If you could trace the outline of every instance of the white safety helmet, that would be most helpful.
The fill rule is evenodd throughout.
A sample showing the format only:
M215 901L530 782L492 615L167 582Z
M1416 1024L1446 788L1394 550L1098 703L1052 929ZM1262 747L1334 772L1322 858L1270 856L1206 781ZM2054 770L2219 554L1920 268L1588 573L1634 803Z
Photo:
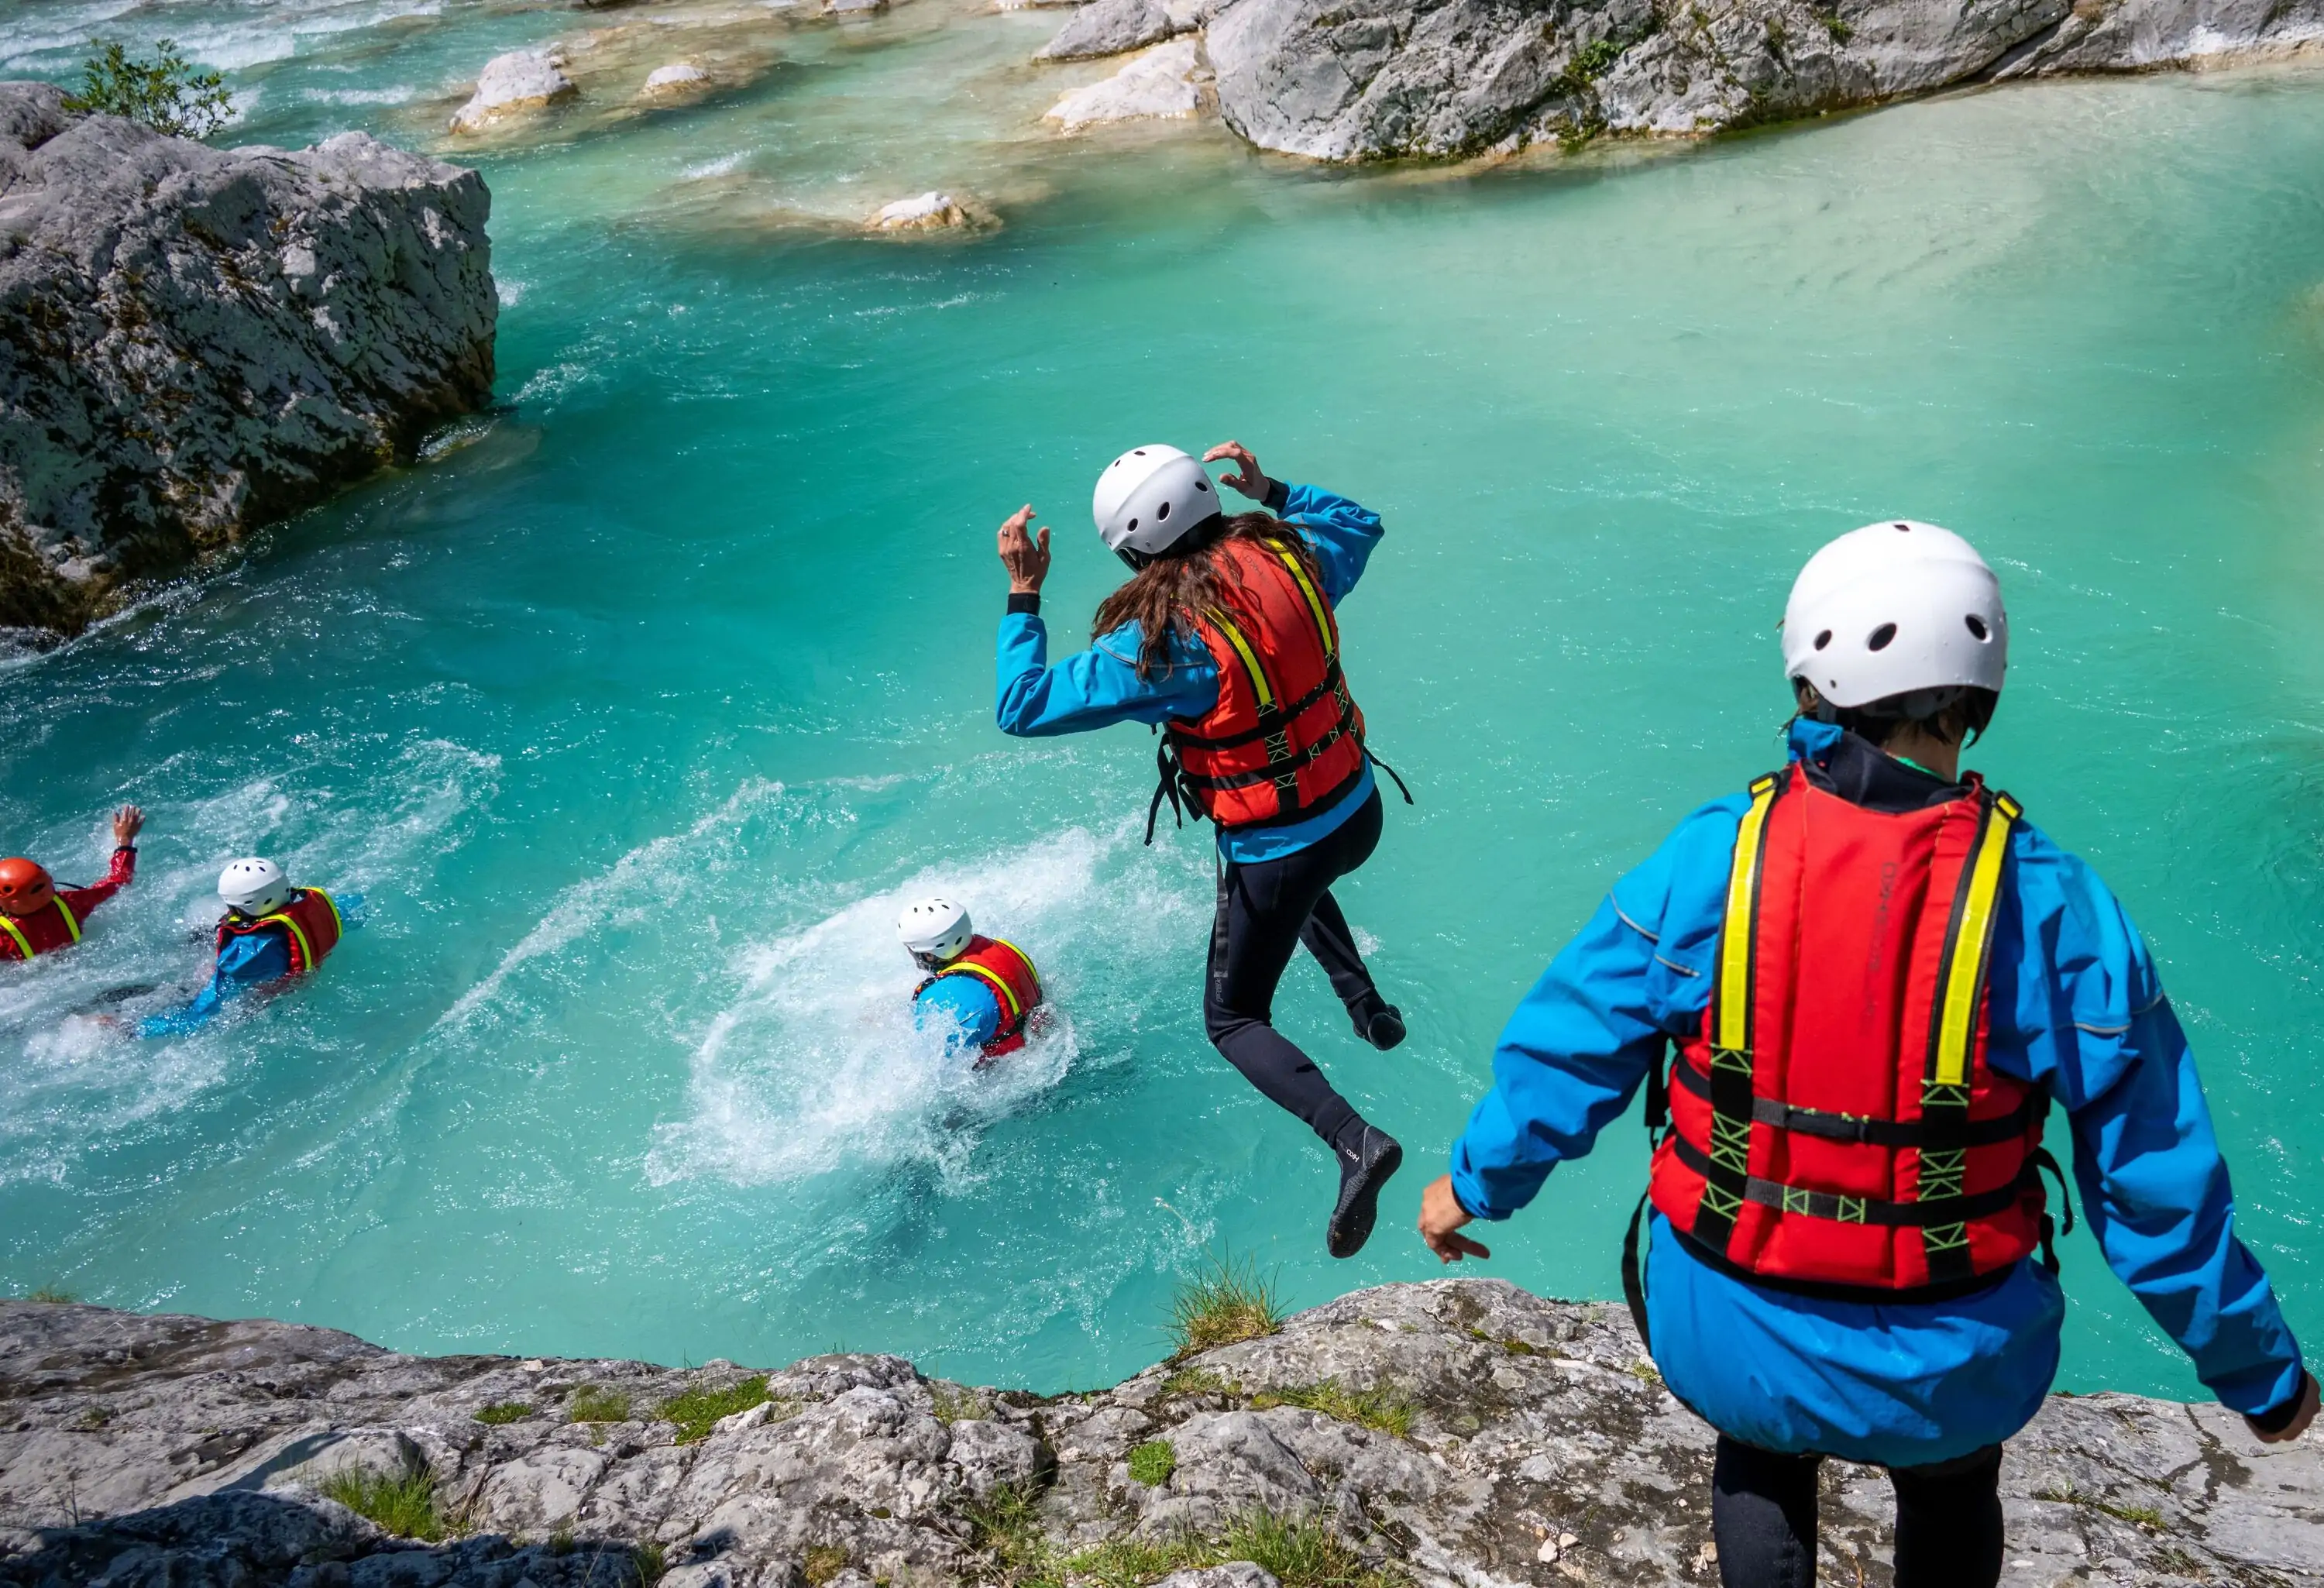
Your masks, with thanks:
M229 908L249 917L263 916L281 908L293 891L283 869L270 860L254 857L235 861L226 867L218 882L218 895Z
M938 896L911 903L902 913L897 924L899 938L917 961L940 963L955 957L966 948L974 934L969 913L964 907Z
M1795 580L1785 610L1781 639L1787 677L1806 680L1823 700L1839 708L1858 707L1895 697L1918 697L1900 703L1909 716L1940 709L1963 686L1999 692L2006 664L2007 626L1998 580L1969 542L1940 526L1910 521L1887 521L1855 530L1829 543L1811 558Z
M1113 460L1102 474L1093 493L1093 510L1096 526L1106 546L1135 568L1143 565L1222 512L1216 488L1199 461L1176 447L1156 444L1134 448Z

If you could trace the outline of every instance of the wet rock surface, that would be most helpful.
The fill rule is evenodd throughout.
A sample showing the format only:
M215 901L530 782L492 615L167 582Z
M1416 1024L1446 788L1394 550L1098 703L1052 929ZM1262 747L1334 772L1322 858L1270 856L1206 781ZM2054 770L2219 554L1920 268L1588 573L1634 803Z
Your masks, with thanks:
M1555 140L1570 145L1606 133L1696 134L1868 104L1957 84L2052 73L2139 69L2284 54L2324 46L2324 0L1235 0L1209 26L1208 47L1226 125L1258 146L1327 161L1469 155Z
M214 149L114 117L68 114L49 84L0 83L0 624L70 632L98 614L125 580L172 573L250 529L302 509L412 448L429 428L489 402L497 306L485 231L490 198L478 175L346 133L306 150Z
M1370 1571L1424 1584L1715 1583L1708 1524L1709 1432L1660 1387L1618 1308L1545 1301L1500 1281L1449 1280L1361 1291L1294 1318L1280 1334L1151 1369L1106 1392L1050 1397L929 1380L899 1357L833 1354L763 1375L722 1362L682 1372L640 1362L402 1356L331 1331L283 1324L143 1316L75 1306L0 1302L0 1583L298 1584L300 1588L612 1588L656 1577L669 1588L803 1588L803 1584L1164 1580L1182 1588L1271 1588L1267 1565L1195 1547L1261 1513L1332 1534ZM2310 1445L2264 1448L2218 1408L2105 1395L2056 1399L2008 1450L2009 1583L2293 1583L2324 1581L2324 1464ZM1833 1463L1824 1480L1824 1579L1886 1584L1889 1492L1880 1473ZM429 1538L401 1537L332 1498L354 1478L400 1475L429 1491Z

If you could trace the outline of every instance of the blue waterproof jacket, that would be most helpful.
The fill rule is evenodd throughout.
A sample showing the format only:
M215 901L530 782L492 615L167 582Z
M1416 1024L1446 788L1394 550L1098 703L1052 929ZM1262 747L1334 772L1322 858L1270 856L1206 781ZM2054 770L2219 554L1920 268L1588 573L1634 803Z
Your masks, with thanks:
M280 926L232 937L218 951L212 978L193 999L173 1010L144 1019L135 1031L140 1038L183 1035L198 1030L217 1016L227 1003L244 992L290 975L290 960L287 931ZM358 929L364 922L364 900L361 894L333 895L344 928Z
M2230 1409L2250 1414L2282 1408L2302 1386L2301 1355L2261 1268L2234 1233L2231 1191L2190 1051L2143 940L2108 890L2082 863L2024 821L2015 825L1991 956L1989 1062L1999 1070L2046 1088L2067 1113L2080 1203L2109 1266L2193 1361L2201 1380ZM1812 1298L1735 1279L1695 1259L1656 1216L1645 1274L1655 1362L1672 1390L1724 1432L1762 1447L1903 1466L1948 1460L2008 1437L2034 1415L2056 1372L2063 1302L2055 1279L2030 1259L1992 1288L1953 1301L1888 1305ZM1669 1040L1701 1029L1733 849L1748 796L1738 793L1694 811L1648 861L1622 879L1581 934L1559 954L1509 1020L1495 1054L1495 1081L1452 1151L1452 1188L1464 1208L1483 1218L1504 1219L1531 1200L1556 1163L1587 1154L1600 1130L1622 1113ZM1792 758L1824 759L1840 730L1803 721L1791 731Z
M1000 998L990 985L973 974L939 976L917 994L914 1009L915 1026L925 1029L933 1017L954 1029L958 1034L947 1039L948 1050L982 1047L998 1037L1002 1017Z
M1135 669L1142 632L1134 622L1097 640L1092 648L1048 666L1046 632L1036 596L1012 595L998 636L996 716L1001 730L1014 736L1038 737L1088 731L1127 721L1149 725L1201 717L1217 705L1217 666L1202 640L1174 627L1165 664L1142 679ZM1276 483L1266 506L1299 530L1319 562L1325 597L1335 608L1359 581L1383 530L1379 517L1354 503L1320 488ZM1278 858L1315 844L1349 819L1372 793L1374 783L1369 761L1359 781L1339 802L1300 822L1218 836L1227 859L1248 864Z

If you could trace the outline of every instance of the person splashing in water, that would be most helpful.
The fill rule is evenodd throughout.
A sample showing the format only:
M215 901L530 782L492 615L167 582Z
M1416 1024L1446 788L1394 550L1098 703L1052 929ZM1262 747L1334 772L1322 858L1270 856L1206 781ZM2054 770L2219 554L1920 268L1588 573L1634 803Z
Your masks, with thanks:
M1341 672L1336 607L1356 585L1383 531L1377 515L1325 490L1270 480L1248 448L1230 440L1196 460L1178 448L1154 444L1122 454L1101 474L1092 508L1103 543L1134 571L1096 610L1093 648L1049 666L1038 597L1050 561L1047 528L1028 534L1033 509L1023 507L1001 528L998 548L1011 584L998 644L998 723L1015 736L1062 735L1132 721L1163 728L1161 782L1148 812L1148 838L1163 801L1215 822L1221 857L1204 1002L1205 1029L1215 1046L1261 1093L1309 1125L1337 1157L1341 1185L1325 1229L1332 1255L1352 1257L1370 1236L1379 1190L1402 1160L1398 1141L1362 1119L1307 1055L1273 1028L1271 1002L1295 948L1304 943L1324 969L1359 1037L1384 1051L1405 1039L1402 1014L1379 992L1331 887L1369 860L1381 835L1382 808L1359 713ZM1268 510L1226 515L1202 463L1222 459L1236 465L1223 483Z
M189 1034L208 1023L231 1001L253 991L314 973L335 950L346 930L363 925L364 900L359 894L337 899L318 887L293 887L280 864L254 856L229 863L219 879L218 893L227 910L216 926L214 975L194 998L178 1009L146 1018L136 1028L136 1035L146 1038Z
M90 912L134 881L136 859L135 840L143 824L143 814L136 805L124 805L114 817L112 826L115 844L106 877L87 887L58 889L47 869L26 857L0 858L0 960L29 961L35 956L79 943L83 922Z
M950 900L936 897L916 902L904 910L898 923L899 937L916 965L927 974L913 992L915 1023L925 1029L933 1016L949 1022L958 1046L979 1049L977 1067L1022 1048L1044 1003L1041 983L1030 958L1013 943L976 934L968 910Z
M2107 887L1959 760L1993 716L2009 639L1997 579L1966 540L1932 524L1896 521L1859 529L1818 551L1796 579L1780 632L1795 706L1786 766L1692 814L1653 857L1623 879L1510 1019L1494 1060L1495 1081L1422 1204L1421 1233L1444 1261L1489 1254L1459 1231L1473 1217L1504 1219L1532 1199L1554 1165L1582 1156L1643 1083L1650 1130L1670 1124L1653 1154L1643 1274L1633 1215L1624 1286L1664 1382L1719 1431L1711 1500L1719 1572L1729 1588L1806 1588L1816 1580L1819 1465L1825 1456L1887 1468L1897 1500L1894 1577L1898 1588L1993 1588L2004 1564L2000 1446L2039 1410L2059 1364L2062 1312L2044 1183L2043 1120L2052 1102L2065 1109L2083 1205L2103 1258L2193 1361L2202 1382L2264 1442L2294 1439L2317 1414L2319 1394L2261 1267L2236 1235L2230 1188L2188 1046L2144 943Z

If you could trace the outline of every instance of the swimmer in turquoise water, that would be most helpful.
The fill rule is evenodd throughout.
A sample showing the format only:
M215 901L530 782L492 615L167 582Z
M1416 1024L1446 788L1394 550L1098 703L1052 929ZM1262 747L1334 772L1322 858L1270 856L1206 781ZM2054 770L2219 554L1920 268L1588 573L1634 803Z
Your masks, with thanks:
M925 1029L932 1014L948 1020L958 1033L958 1045L980 1049L978 1066L1021 1048L1043 1005L1043 990L1030 958L1011 942L977 935L967 909L956 903L937 896L909 905L899 920L899 936L914 961L927 974L915 992L915 1022Z
M337 899L318 887L293 887L281 866L267 859L249 858L231 863L221 876L217 891L227 909L215 928L216 964L212 978L193 999L178 1009L145 1019L136 1029L136 1035L147 1038L188 1034L208 1023L233 998L314 972L335 950L347 930L364 924L364 899L358 894Z

